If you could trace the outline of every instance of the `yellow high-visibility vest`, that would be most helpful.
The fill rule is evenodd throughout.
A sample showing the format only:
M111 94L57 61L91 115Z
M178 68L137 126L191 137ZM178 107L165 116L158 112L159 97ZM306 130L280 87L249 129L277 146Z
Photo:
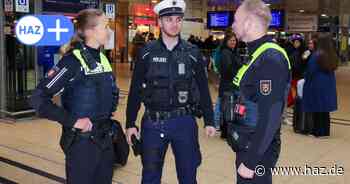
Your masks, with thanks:
M112 72L112 68L109 62L107 57L102 53L100 53L100 59L101 63L97 63L97 67L95 69L91 70L86 63L80 52L80 50L76 49L74 49L73 52L74 56L79 60L83 68L86 75L91 75L95 74L104 73Z
M282 53L288 62L288 67L290 71L291 69L291 65L287 54L285 50L281 47L275 43L274 43L269 42L262 45L254 52L252 56L252 60L247 64L246 64L241 67L233 80L233 84L237 86L238 88L240 85L240 83L245 74L249 68L257 59L262 53L269 49L275 49Z

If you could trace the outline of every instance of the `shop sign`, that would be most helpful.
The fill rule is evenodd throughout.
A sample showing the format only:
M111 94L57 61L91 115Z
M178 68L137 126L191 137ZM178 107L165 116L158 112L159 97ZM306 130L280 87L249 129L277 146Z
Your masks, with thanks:
M139 25L151 25L156 26L157 24L156 20L154 18L150 17L145 18L143 17L135 17L134 20L134 24Z
M16 6L16 12L29 13L29 0L15 0Z
M114 19L115 17L115 4L112 4L109 3L105 4L105 13L107 18Z
M13 0L5 0L4 5L4 11L7 12L12 12L13 10Z
M290 32L316 32L318 27L318 19L317 15L311 15L294 13L291 13L287 14L287 31Z

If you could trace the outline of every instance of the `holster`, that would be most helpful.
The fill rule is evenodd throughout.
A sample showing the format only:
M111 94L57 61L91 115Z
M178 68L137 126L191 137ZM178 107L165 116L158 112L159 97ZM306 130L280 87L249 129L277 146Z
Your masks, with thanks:
M251 144L252 136L254 135L255 131L255 127L254 127L243 125L236 124L232 123L228 123L228 133L227 142L230 146L234 152L239 152L248 150Z
M191 110L193 115L198 118L202 118L203 114L203 112L201 108L199 103L195 103L197 104L191 105Z
M87 132L91 134L89 137L101 150L104 150L112 147L113 132L112 129L112 120L103 120L105 121L97 122L93 125L96 126L93 130L92 132ZM81 136L83 134L82 132Z
M73 128L71 129L63 127L62 130L62 134L60 140L60 147L66 155L73 144L75 140L76 142L78 131L79 130L77 130Z
M113 135L111 126L112 120L94 121L92 119L93 125L93 130L90 132L81 132L80 130L73 128L69 128L65 127L63 128L61 137L60 141L60 145L64 153L67 154L70 149L74 143L80 139L89 139L94 143L101 149L104 150L112 147L112 137Z
M234 92L232 91L226 91L223 93L221 107L223 115L223 120L226 122L232 122L236 120L237 118L235 111L235 105L239 103L238 100L238 95L234 94Z

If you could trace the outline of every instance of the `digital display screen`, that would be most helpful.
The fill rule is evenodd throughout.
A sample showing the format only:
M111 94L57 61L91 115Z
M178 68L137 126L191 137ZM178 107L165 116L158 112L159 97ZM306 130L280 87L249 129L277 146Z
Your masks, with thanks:
M224 28L223 29L231 26L233 21L233 12L227 11L217 11L213 12L208 12L207 17L207 26L209 29L222 28Z
M270 25L270 27L275 28L283 28L284 24L284 12L280 10L273 10L271 11L272 19Z
M42 5L42 10L45 12L53 12L72 13L77 13L81 10L88 8L95 8L95 9L99 7L99 1L97 0L43 0Z

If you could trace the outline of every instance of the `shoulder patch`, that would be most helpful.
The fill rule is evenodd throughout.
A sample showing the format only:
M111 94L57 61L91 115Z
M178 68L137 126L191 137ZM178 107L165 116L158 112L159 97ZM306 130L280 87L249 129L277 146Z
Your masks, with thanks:
M260 80L260 93L265 96L267 96L271 94L272 88L272 81L270 80Z

